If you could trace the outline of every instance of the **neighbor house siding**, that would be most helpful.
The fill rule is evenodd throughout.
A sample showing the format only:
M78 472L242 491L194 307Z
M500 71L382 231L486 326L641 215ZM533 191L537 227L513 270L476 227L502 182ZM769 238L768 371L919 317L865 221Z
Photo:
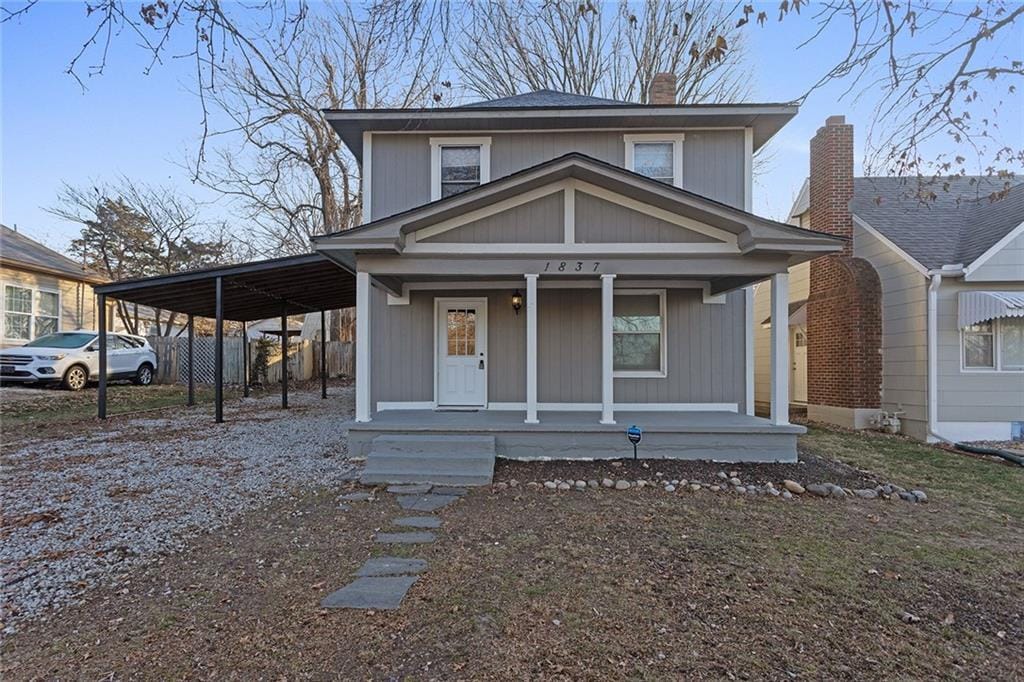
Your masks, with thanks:
M371 206L373 219L379 219L431 202L430 136L457 137L451 134L377 133L372 136L371 155ZM471 137L487 136L491 138L490 164L492 181L572 152L581 153L620 167L625 167L625 131L498 133L474 132ZM739 208L744 207L744 134L742 130L686 131L683 146L683 188Z
M958 322L958 294L963 291L999 290L1024 292L1024 283L1000 282L997 288L990 284L972 284L954 280L944 279L939 289L938 300L938 418L940 422L997 422L1024 421L1024 372L971 370L961 370L961 343Z
M59 330L66 331L84 328L93 330L96 326L96 301L92 286L86 283L60 278L50 275L3 266L0 270L0 297L4 296L3 285L8 284L35 290L58 292L60 297L60 313ZM21 345L15 340L0 338L0 342L5 347Z
M994 282L1009 281L1024 282L1024 233L1016 237L1004 246L1001 250L994 254L979 268L968 277L969 281L976 282Z
M854 255L870 262L878 272L882 294L882 392L881 409L885 411L902 411L903 432L916 438L925 439L927 427L927 279L906 260L862 227L854 225Z
M493 402L525 402L525 314L516 315L510 304L514 285L505 290L469 291L412 291L409 305L388 305L385 292L374 288L371 298L371 402L432 402L434 382L434 297L488 297L488 401ZM743 292L730 293L725 304L703 304L699 289L669 289L667 296L668 375L664 378L621 378L615 380L615 402L704 403L735 403L743 410L744 382L743 359ZM541 288L538 292L538 398L540 402L599 403L601 399L600 289L594 288Z

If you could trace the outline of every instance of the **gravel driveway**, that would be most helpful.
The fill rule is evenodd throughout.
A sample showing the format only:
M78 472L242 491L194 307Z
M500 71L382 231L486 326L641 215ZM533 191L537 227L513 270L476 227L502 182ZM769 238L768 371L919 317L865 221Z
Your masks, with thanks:
M352 414L352 388L335 388L326 401L313 392L292 394L290 411L280 411L277 395L240 401L225 406L225 424L215 426L209 409L163 411L158 418L123 418L79 436L26 442L0 460L0 498L3 514L0 530L0 565L4 582L2 624L7 633L20 621L35 616L46 618L93 585L130 579L127 568L184 548L190 537L214 529L241 512L267 504L272 498L339 483L350 476L343 425Z

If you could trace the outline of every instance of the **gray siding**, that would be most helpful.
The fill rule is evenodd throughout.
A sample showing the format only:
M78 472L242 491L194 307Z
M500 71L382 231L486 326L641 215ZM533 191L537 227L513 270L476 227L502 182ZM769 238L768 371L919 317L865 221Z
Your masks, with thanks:
M995 254L970 276L970 281L985 282L995 282L999 281L1014 282L1024 282L1024 233L1009 242L1005 247Z
M562 243L564 239L564 192L555 193L482 219L464 225L423 240L427 242L460 243Z
M388 305L385 293L375 288L372 293L371 318L371 404L375 406L377 402L433 401L434 395L434 297L486 297L488 301L488 400L495 402L525 402L525 314L516 316L509 302L515 287L505 290L489 290L485 292L455 291L412 291L409 305Z
M373 134L371 155L372 215L375 220L430 202L430 134ZM493 180L572 152L581 153L624 168L625 145L622 131L585 132L491 133L491 176ZM742 208L744 187L744 135L742 130L708 131L686 131L683 146L683 184L685 188L721 202ZM472 136L489 135L483 131Z
M582 192L577 190L575 210L575 234L577 243L605 243L624 242L643 243L718 242L716 239Z
M854 254L870 262L879 273L882 291L882 352L883 356L882 409L888 411L904 410L904 432L921 439L925 439L927 427L927 283L925 277L879 240L859 226L854 227Z
M488 327L489 349L488 399L492 402L525 402L525 314L515 315L509 303L513 290L412 292L409 306L387 306L386 294L374 288L372 298L371 402L433 401L434 339L433 300L435 296L457 297L488 296ZM621 403L657 402L670 403L730 402L744 409L743 292L730 293L726 304L703 304L698 289L672 289L667 294L668 374L667 378L615 379L615 401ZM538 293L538 401L600 403L600 289L549 289L541 288Z
M686 131L683 147L683 188L741 209L744 205L744 131Z
M961 366L961 342L958 324L958 294L962 291L994 289L991 284L971 284L953 280L944 280L939 290L938 301L938 356L939 422L991 422L1024 421L1024 372L962 371ZM1008 291L1024 291L1024 283L1003 283L997 288Z

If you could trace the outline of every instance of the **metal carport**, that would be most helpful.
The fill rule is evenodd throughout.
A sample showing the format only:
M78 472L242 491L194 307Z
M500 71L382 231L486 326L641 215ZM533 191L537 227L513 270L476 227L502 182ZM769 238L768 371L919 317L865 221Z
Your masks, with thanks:
M223 324L225 320L245 323L253 320L281 316L283 329L288 315L320 312L323 330L326 311L355 306L355 276L335 262L319 254L308 254L111 283L95 287L99 305L99 369L98 416L105 420L107 404L107 337L106 302L108 297L187 315L189 368L188 405L194 405L194 375L192 358L195 316L215 319L215 418L218 423L223 421ZM282 407L287 409L288 373L285 361L282 370ZM321 368L325 367L325 334L321 333ZM326 397L326 371L321 370L321 396ZM287 338L283 337L282 348L287 359ZM248 395L248 380L244 389Z

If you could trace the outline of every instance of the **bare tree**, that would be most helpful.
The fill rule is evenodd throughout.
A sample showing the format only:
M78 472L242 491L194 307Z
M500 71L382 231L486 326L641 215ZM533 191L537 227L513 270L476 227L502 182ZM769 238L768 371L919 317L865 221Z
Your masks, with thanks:
M697 0L650 0L602 4L593 2L536 2L532 0L483 0L474 6L471 26L458 50L460 72L471 92L487 98L506 97L526 91L546 88L587 95L646 103L652 77L659 72L672 72L678 75L677 101L684 104L711 101L737 101L747 96L746 86L738 69L742 62L741 31L736 27L728 6Z
M115 186L80 188L64 184L58 195L57 204L48 210L51 214L82 225L81 235L71 243L71 251L89 267L115 280L174 273L218 264L231 260L232 252L224 226L203 221L198 203L168 188L141 184L122 177ZM138 309L118 299L115 311L129 333L140 333ZM169 335L177 318L173 311L164 318L164 311L154 310L154 320L159 334Z
M800 97L800 102L829 82L846 82L845 98L869 98L876 102L865 157L865 172L918 177L918 194L926 200L947 186L948 175L967 175L969 164L997 180L986 192L992 200L1003 197L1010 186L1010 178L1024 167L1024 149L1020 148L1019 125L1009 132L998 129L999 109L1010 103L1021 106L1017 88L1024 76L1021 27L1024 7L1018 0L981 0L976 4L945 1L912 0L896 4L889 0L823 0L813 5L815 32L802 46L818 40L833 40L834 29L853 30L846 49ZM806 0L783 0L776 19L781 23L808 5ZM750 24L752 15L760 25L768 24L768 14L744 5L738 25ZM1015 142L1007 144L1007 133Z

